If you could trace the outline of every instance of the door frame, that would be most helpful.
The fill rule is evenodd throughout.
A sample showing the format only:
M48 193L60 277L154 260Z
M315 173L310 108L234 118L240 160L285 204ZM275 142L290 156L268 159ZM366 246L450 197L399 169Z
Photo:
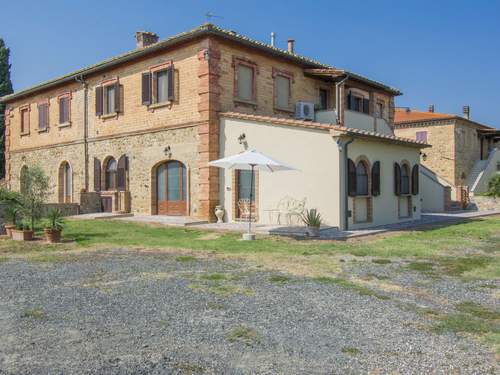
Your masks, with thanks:
M151 183L150 187L151 193L151 215L159 215L158 211L157 186L157 172L159 167L163 164L170 162L178 162L183 165L186 171L185 194L185 215L190 217L191 213L191 200L190 177L190 168L188 164L178 159L166 159L156 163L151 170ZM167 214L162 216L168 216Z

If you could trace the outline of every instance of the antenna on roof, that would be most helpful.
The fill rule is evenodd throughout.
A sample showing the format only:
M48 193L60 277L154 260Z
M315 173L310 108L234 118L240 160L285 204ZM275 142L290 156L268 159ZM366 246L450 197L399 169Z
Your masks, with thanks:
M222 18L224 17L220 16L214 14L210 11L209 11L205 14L206 20L207 23L211 23L211 21L213 18L217 18L224 19Z

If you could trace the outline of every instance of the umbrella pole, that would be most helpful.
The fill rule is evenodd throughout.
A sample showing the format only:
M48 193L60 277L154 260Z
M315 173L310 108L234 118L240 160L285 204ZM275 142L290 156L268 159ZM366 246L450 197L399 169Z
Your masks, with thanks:
M255 165L252 164L251 167L251 177L250 196L249 213L248 232L250 235L251 233L251 228L252 210L252 202L253 194L254 176L254 169Z

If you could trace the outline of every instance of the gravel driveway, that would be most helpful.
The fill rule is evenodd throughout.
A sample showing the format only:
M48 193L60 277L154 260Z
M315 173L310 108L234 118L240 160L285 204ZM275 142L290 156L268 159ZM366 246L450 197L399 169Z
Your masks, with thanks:
M0 374L315 374L401 373L405 374L450 373L498 373L499 369L491 352L475 340L453 334L437 334L430 331L428 318L401 306L406 297L384 299L384 291L378 296L366 295L340 285L264 271L238 261L220 260L213 257L195 258L179 254L112 249L81 255L70 261L36 263L17 260L0 263ZM393 266L359 265L352 272L371 274ZM472 296L490 303L496 303L485 294ZM483 288L478 293L491 293L491 289Z

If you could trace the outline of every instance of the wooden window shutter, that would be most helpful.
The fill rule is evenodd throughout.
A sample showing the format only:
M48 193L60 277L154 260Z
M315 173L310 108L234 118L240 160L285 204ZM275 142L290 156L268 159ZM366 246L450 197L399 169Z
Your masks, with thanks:
M363 101L363 111L365 114L369 114L370 112L370 100L364 98Z
M48 125L48 105L46 104L40 104L39 106L38 104L39 128L40 130L44 130L47 129Z
M62 99L59 99L59 123L61 124L65 122L64 117L64 98L60 98Z
M412 169L411 182L412 195L418 195L419 193L419 165L417 164L415 165L414 165Z
M101 116L103 113L103 87L101 86L97 86L95 90L96 95L95 96L96 104L95 102L96 108L96 116Z
M118 161L117 172L117 190L121 191L125 191L126 189L126 173L128 169L128 159L126 155L122 155L119 159Z
M167 70L168 91L168 100L172 102L175 98L175 82L174 77L175 73L174 66L170 65Z
M151 103L151 74L152 73L148 72L142 74L142 104L145 105L150 105Z
M98 192L99 191L101 190L101 163L99 159L95 158L94 159L94 191Z
M373 165L372 167L371 174L371 192L372 196L379 196L381 191L380 184L380 161L376 161Z
M398 163L394 163L394 192L397 196L401 195L401 168L399 164Z
M353 197L356 196L357 187L356 174L356 167L354 163L351 159L348 159L348 195Z
M117 81L115 84L115 88L114 92L115 98L114 97L115 103L114 102L115 107L114 109L115 111L116 112L120 112L121 105L120 102L121 96L120 89L120 85Z

